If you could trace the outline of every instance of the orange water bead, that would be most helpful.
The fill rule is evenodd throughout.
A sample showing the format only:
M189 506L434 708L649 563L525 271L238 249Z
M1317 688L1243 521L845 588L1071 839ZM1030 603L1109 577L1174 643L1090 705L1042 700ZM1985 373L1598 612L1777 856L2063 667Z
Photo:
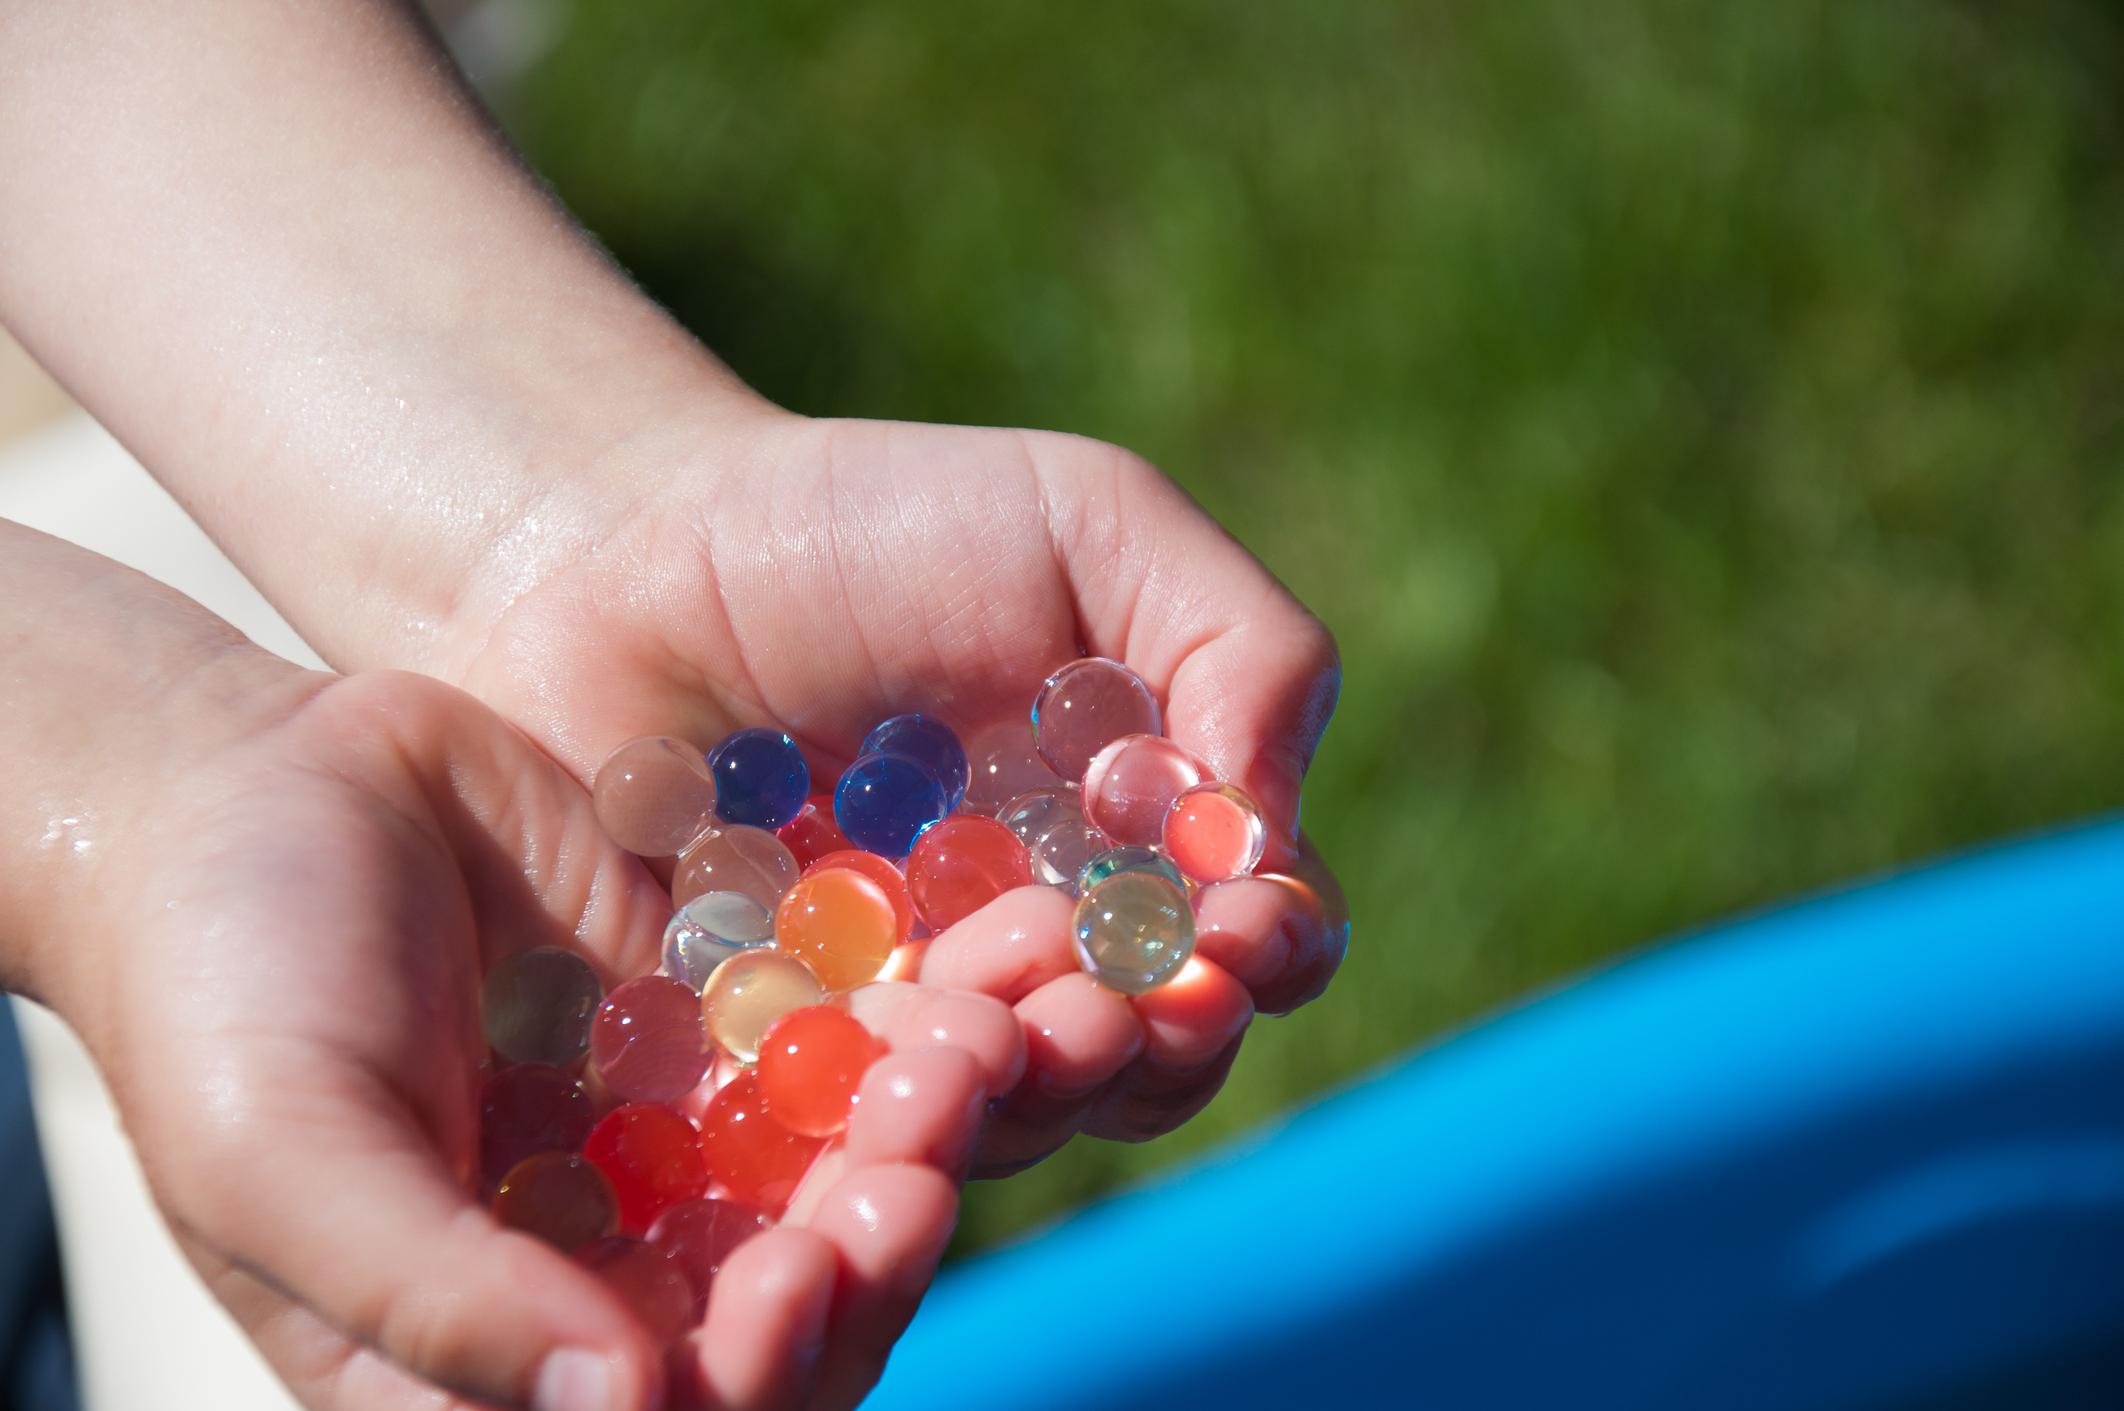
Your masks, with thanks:
M1027 847L1010 828L993 819L960 814L941 821L920 835L908 859L907 884L915 909L932 932L942 932L1008 891L1033 884L1033 868Z
M735 1199L779 1213L826 1144L823 1139L797 1134L771 1117L756 1072L741 1073L716 1094L704 1112L699 1149L714 1180Z
M679 1201L699 1197L707 1190L707 1176L695 1127L684 1116L668 1108L649 1104L631 1104L614 1109L597 1124L585 1142L583 1155L604 1175L617 1199L621 1230L633 1233L645 1231L665 1208Z
M1165 851L1187 876L1202 884L1213 883L1251 873L1263 857L1267 830L1261 808L1246 791L1227 783L1208 782L1187 790L1176 798L1164 824Z
M795 1011L783 1017L769 1031L761 1048L757 1070L760 1090L772 1119L799 1135L823 1138L840 1133L849 1121L864 1074L885 1049L862 1023L842 1010L822 1005Z
M800 867L808 869L813 863L830 854L852 848L852 844L841 831L835 819L833 795L829 792L812 795L794 818L777 830L777 835L795 857Z
M899 918L886 891L871 877L847 867L821 868L800 879L784 896L776 914L776 948L804 962L830 992L845 991L875 979L900 939Z
M658 1344L670 1343L697 1322L695 1291L687 1272L660 1248L628 1236L611 1236L592 1243L575 1253L578 1261L595 1273L625 1303Z
M614 1189L598 1167L578 1154L546 1151L524 1159L506 1172L491 1207L500 1224L532 1235L568 1253L616 1231L619 1223L619 1208Z
M898 925L898 939L904 943L911 935L917 911L910 897L908 879L894 862L878 854L854 848L845 848L825 855L806 866L805 875L833 867L847 868L870 878L884 890L893 906Z

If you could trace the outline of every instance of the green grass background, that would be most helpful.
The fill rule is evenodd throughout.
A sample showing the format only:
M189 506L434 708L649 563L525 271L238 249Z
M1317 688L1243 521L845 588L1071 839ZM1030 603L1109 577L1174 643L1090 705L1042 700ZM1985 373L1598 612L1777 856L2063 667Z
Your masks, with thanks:
M761 389L801 411L1069 428L1131 445L1167 468L1326 618L1347 660L1344 703L1308 791L1308 821L1349 883L1356 935L1342 982L1324 1003L1256 1029L1220 1101L1183 1133L1143 1148L1082 1141L1032 1173L972 1192L961 1247L976 1247L1231 1136L1449 1027L1663 933L1913 858L2112 805L2124 791L2124 478L2124 22L2096 3L1709 3L1705 0L1516 0L1503 4L1194 1L859 5L840 0L576 0L558 5L558 43L506 96L507 122L566 200L649 287Z

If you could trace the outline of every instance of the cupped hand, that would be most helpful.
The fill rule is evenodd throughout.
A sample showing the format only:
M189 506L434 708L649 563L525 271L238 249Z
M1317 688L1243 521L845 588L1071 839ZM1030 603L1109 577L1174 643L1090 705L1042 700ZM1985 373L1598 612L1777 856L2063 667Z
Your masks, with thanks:
M631 1411L670 1400L716 1408L851 1407L869 1385L935 1267L956 1215L956 1191L986 1098L1013 1084L1024 1061L1017 1028L1001 1005L976 995L928 996L921 1026L896 1013L889 986L865 1002L892 1050L866 1074L861 1117L807 1179L782 1224L738 1249L715 1284L705 1324L669 1358L600 1280L559 1251L497 1224L473 1189L482 1042L476 999L483 970L502 954L540 944L577 948L612 982L652 970L669 901L654 876L603 838L581 789L527 740L459 691L413 675L323 678L291 670L260 710L266 724L146 794L100 867L86 922L123 945L80 946L69 1011L105 1069L156 1196L186 1253L301 1399L322 1411L504 1404L548 1411Z
M1330 635L1268 572L1157 470L1109 444L1053 433L801 418L761 408L721 422L693 459L597 477L568 506L535 509L541 539L574 542L525 583L504 555L465 601L500 606L446 628L438 667L514 720L585 782L610 748L637 734L673 734L705 745L737 726L774 724L794 734L818 770L839 770L877 719L909 709L933 710L966 732L1025 711L1045 675L1087 651L1125 661L1165 700L1167 733L1264 803L1273 836L1261 876L1219 886L1203 902L1198 954L1167 987L1133 1000L1096 986L1071 961L1067 898L1039 889L1009 894L929 944L917 970L925 983L984 992L1016 1007L1031 1053L1026 1076L985 1132L975 1169L998 1174L1036 1161L1077 1131L1140 1141L1182 1122L1214 1095L1255 1012L1281 1013L1319 994L1341 958L1348 927L1339 889L1297 832L1300 784L1335 700L1340 674Z

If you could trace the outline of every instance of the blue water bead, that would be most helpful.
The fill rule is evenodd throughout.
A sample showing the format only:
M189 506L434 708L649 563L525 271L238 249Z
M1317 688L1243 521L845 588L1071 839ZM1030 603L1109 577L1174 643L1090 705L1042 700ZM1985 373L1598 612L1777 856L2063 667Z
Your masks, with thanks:
M732 733L710 751L706 760L716 788L716 814L727 823L748 825L773 831L794 818L807 798L810 785L809 770L796 743L784 732L763 728L749 728Z
M956 810L965 797L971 774L968 756L958 736L949 726L935 717L919 713L906 713L889 718L875 727L861 743L860 754L888 752L906 755L925 765L945 788L950 810Z
M888 752L863 754L842 776L835 791L834 817L843 834L858 847L893 859L908 854L920 833L950 812L945 788L924 764L910 756Z

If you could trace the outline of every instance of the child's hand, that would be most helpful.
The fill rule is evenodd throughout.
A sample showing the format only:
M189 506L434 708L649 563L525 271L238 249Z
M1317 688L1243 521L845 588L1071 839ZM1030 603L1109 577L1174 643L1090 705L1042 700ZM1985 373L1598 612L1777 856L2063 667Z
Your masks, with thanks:
M1265 570L1156 470L1108 444L1050 433L796 418L754 405L703 433L694 464L652 463L635 476L584 477L540 504L537 581L512 584L518 558L495 559L460 600L502 606L449 625L428 660L516 721L584 781L617 743L637 734L679 734L705 746L737 725L776 724L793 733L818 763L844 765L869 725L902 709L936 709L963 726L1025 712L1042 677L1086 648L1127 661L1168 701L1167 731L1265 804L1275 837L1262 870L1284 878L1226 884L1205 900L1199 959L1167 987L1133 1000L1092 984L1071 958L1068 898L1050 889L1010 894L929 945L919 971L924 982L985 992L1016 1006L1032 1053L1027 1079L984 1136L977 1170L1007 1172L1044 1156L1076 1130L1140 1141L1176 1126L1212 1097L1254 1012L1282 1013L1318 995L1341 958L1348 922L1332 878L1295 839L1300 780L1334 703L1339 674L1330 636ZM556 557L556 539L585 546Z
M613 982L653 970L669 900L652 875L602 837L581 789L522 737L457 690L397 673L334 680L288 670L264 696L263 725L133 800L74 916L64 983L49 987L105 1067L157 1198L189 1257L306 1404L366 1411L439 1405L436 1389L541 1411L604 1411L649 1405L665 1379L659 1351L604 1285L561 1253L497 1225L471 1192L482 1041L476 1006L482 972L500 954L535 945L575 946ZM956 1187L986 1094L1011 1084L1024 1060L1008 1012L978 995L925 995L919 1026L888 986L864 1001L876 1030L900 1050L878 1061L842 1150L824 1159L783 1225L742 1247L716 1282L706 1324L673 1369L681 1394L715 1407L850 1406L870 1384L932 1273L956 1215ZM979 1055L931 1045L940 1031Z

